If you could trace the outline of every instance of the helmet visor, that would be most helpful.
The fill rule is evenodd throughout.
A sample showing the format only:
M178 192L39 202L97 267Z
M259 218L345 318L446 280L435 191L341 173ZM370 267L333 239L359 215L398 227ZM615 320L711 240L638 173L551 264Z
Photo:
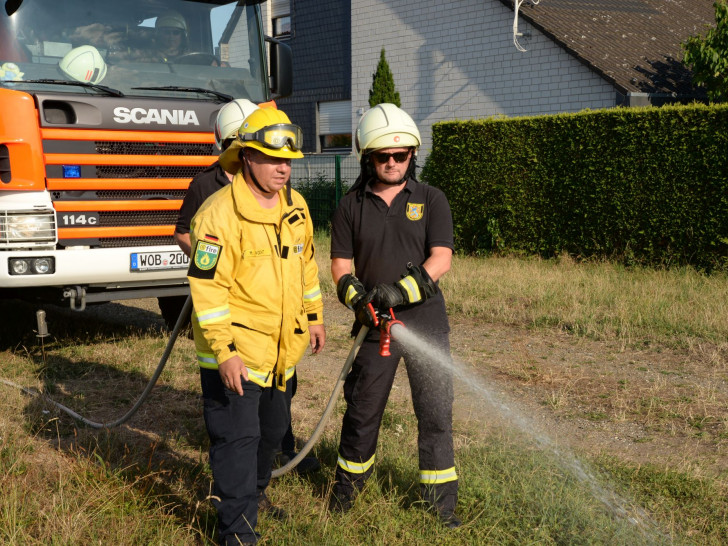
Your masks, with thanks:
M302 148L303 138L303 133L299 126L291 124L277 124L265 127L253 133L239 133L238 136L243 142L256 142L268 148L278 150L287 146L293 151L298 151Z

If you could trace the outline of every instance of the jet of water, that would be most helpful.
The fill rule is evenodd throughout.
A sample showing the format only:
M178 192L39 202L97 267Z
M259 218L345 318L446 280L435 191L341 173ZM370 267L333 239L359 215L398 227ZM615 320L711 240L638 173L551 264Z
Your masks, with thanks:
M649 515L641 508L629 503L599 481L592 471L567 448L560 446L551 438L534 422L520 411L502 394L496 393L482 381L467 371L466 365L453 358L449 353L434 346L423 337L400 323L393 323L390 330L392 337L408 351L421 359L448 369L455 378L482 397L492 409L496 410L502 418L528 437L535 441L539 448L552 454L559 465L591 490L592 495L604 504L612 514L637 526L644 535L662 541L666 538Z

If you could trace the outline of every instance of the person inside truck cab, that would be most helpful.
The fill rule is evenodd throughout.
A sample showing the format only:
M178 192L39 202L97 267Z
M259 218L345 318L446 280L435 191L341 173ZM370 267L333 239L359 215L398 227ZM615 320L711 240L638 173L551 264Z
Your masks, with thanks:
M158 17L155 24L155 37L157 52L162 62L171 62L176 58L188 52L189 40L187 23L182 15L176 12L169 12Z
M155 62L205 65L218 66L227 66L226 62L222 64L215 55L208 52L191 50L189 42L189 27L184 17L176 12L168 12L156 18L155 27L155 38L156 50L153 56Z

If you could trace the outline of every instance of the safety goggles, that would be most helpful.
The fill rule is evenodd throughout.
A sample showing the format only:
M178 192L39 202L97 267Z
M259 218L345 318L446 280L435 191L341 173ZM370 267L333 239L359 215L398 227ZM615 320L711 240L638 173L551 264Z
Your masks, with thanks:
M239 133L238 138L244 142L256 142L268 148L274 149L278 150L287 146L293 151L298 151L302 148L303 138L303 133L299 126L291 124L277 124L268 126L253 133Z
M402 163L406 161L410 154L410 150L407 151L391 153L379 152L374 152L371 154L374 159L377 163L383 164L388 163L390 158L393 158L396 163Z

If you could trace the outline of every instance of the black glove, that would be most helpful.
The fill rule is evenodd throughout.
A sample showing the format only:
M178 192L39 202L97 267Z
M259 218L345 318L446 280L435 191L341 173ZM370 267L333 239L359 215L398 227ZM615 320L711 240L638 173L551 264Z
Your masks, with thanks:
M374 307L370 305L376 293L377 288L375 288L358 299L354 310L357 321L370 328L374 328L378 325L378 321Z
M377 290L375 289L367 293L363 285L354 275L346 274L341 277L337 284L337 294L339 301L353 311L358 322L371 328L375 326L377 321L376 316L368 304L371 303Z
M396 284L378 284L375 288L375 293L372 303L375 308L381 312L388 312L392 308L402 305L405 301L402 292Z
M350 309L355 311L357 302L367 293L362 283L352 274L346 274L339 278L337 285L337 294L339 301Z
M381 284L376 286L373 304L379 311L385 311L398 305L420 303L433 296L438 293L438 287L423 267L410 265L408 268L408 274L394 284Z

